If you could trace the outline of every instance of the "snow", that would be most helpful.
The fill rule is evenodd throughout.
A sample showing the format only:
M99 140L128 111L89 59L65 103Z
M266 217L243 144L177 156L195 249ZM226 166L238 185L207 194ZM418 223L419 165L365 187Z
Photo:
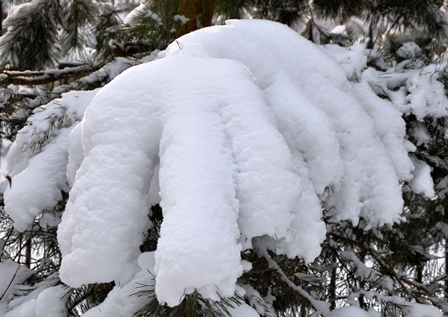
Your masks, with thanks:
M65 167L67 163L66 145L67 141L68 129L60 130L59 135L49 144L45 147L44 151L33 157L30 161L25 171L14 177L14 184L6 189L4 196L6 206L5 211L10 215L14 222L14 227L20 231L24 231L43 210L50 209L56 205L58 201L62 199L61 190L67 190L65 183ZM56 172L53 178L45 177L53 172Z
M65 301L63 300L64 296L66 298L68 294L68 288L62 284L57 286L51 287L44 290L40 293L36 301L35 306L35 317L62 317L66 316Z
M354 84L355 92L360 100L366 111L370 116L374 123L377 134L387 149L389 156L392 161L395 171L401 180L406 180L408 181L412 179L412 172L414 168L411 161L408 157L408 151L406 146L403 142L406 134L406 125L400 112L392 106L390 102L379 98L375 95L366 82L363 82L358 84Z
M403 315L411 317L441 317L443 316L442 312L435 307L429 304L423 304L408 302L403 298L396 296L381 296L382 300L384 300L392 305L397 305L402 308Z
M230 316L239 317L259 317L260 315L252 308L248 305L246 304L242 304L242 305L234 307L235 308L229 308L228 310L230 314Z
M431 141L431 137L427 130L426 126L422 123L418 122L413 124L412 129L412 135L415 139L416 143L417 146L422 145L426 145Z
M132 316L148 302L148 294L139 294L139 292L147 292L154 289L155 281L153 276L154 272L155 262L154 252L144 252L139 257L138 262L140 270L129 283L123 286L115 286L112 291L108 294L106 299L98 306L92 308L81 316L83 317L123 317ZM231 316L238 317L259 317L260 315L252 308L248 305L243 303L241 305L227 308Z
M365 46L360 44L356 44L348 48L339 45L333 44L322 46L322 48L326 53L335 60L345 72L348 79L360 77L361 73L366 67L366 59L367 61Z
M123 21L124 24L132 25L137 18L141 15L145 13L147 5L146 5L143 3L142 3L134 9L127 15Z
M22 285L16 288L16 292L21 293L21 296L17 296L8 303L8 310L4 316L5 317L60 317L65 316L65 301L64 299L68 293L68 287L61 285L54 286L59 282L58 276L54 274L42 282L38 283L33 286L26 286Z
M431 167L425 162L414 159L414 166L416 167L413 173L414 177L409 185L411 186L412 190L416 193L422 194L431 200L435 195L433 180L431 176Z
M179 45L171 44L167 51L167 56L180 53L218 58L222 57L231 58L245 64L251 71L259 87L266 90L267 98L270 87L285 87L284 80L289 81L297 87L301 87L302 99L311 100L309 104L298 103L307 110L317 106L332 123L333 133L319 134L319 139L331 138L332 134L339 140L333 143L342 152L329 155L317 155L306 158L306 162L321 161L321 165L329 168L310 175L312 179L323 182L317 189L318 194L322 187L334 187L339 190L330 198L328 207L337 209L334 220L350 219L356 224L362 209L368 212L362 212L363 216L369 217L373 223L382 224L398 220L402 204L401 199L395 199L401 195L401 190L398 184L399 178L389 176L396 175L390 168L390 160L372 130L373 126L372 121L360 107L358 100L354 100L350 86L339 66L333 60L288 28L278 25L263 28L260 21L229 21L225 27L207 29L184 36L178 40ZM401 161L394 165L400 167L400 176L404 175L409 176L413 167L408 157L401 155ZM393 152L407 152L403 144L403 135L397 135L401 143ZM231 37L240 44L237 49L233 49L226 39ZM391 130L400 130L405 125L400 120L399 126L391 126ZM373 186L377 198L366 196L366 192L372 193ZM308 146L302 153L306 156L313 147ZM343 172L345 175L342 188L338 189ZM360 69L359 59L355 58L356 69ZM292 100L298 100L293 94L286 94L286 98L290 96ZM307 139L297 139L297 143L304 144ZM382 152L381 161L377 160L378 151ZM347 129L356 130L356 134L347 133ZM203 35L208 33L214 34L205 39ZM393 212L383 212L392 208ZM274 46L283 48L277 51ZM237 27L244 24L240 31ZM346 166L341 167L342 160ZM274 115L279 113L274 109ZM251 36L246 35L251 32Z
M434 307L433 306L414 303L408 306L410 307L409 308L404 310L408 317L441 317L443 316L442 312L438 310Z
M425 117L430 116L436 118L444 117L448 115L448 100L445 95L444 86L439 80L439 75L438 71L446 66L446 62L439 65L432 64L418 69L406 69L405 66L410 61L404 61L402 64L388 69L385 74L370 67L362 73L363 81L367 82L378 95L386 95L396 109L405 115L414 114L418 121L422 121Z
M36 302L35 298L27 301L18 307L12 310L7 312L4 317L35 317Z
M18 283L15 278L16 273L18 269L18 265L11 260L7 260L0 263L0 272L3 274L0 274L0 297L3 297L0 303L5 302L10 299L13 289L10 285L14 285L14 282Z
M331 33L336 34L344 34L348 33L346 31L346 26L344 25L339 25L335 27L331 30Z
M369 267L364 264L356 255L353 251L349 251L348 250L344 251L341 251L341 255L346 259L349 260L354 263L353 267L356 268L356 276L360 278L361 282L369 278L372 280L375 280L379 274L376 271Z
M334 310L330 313L328 317L371 317L370 314L363 310L357 307L353 306L345 306L347 307L342 307Z
M159 181L164 220L156 254L156 292L159 300L173 307L186 294L196 290L206 298L218 299L218 295L231 296L235 290L235 282L242 272L239 254L242 248L248 248L252 237L268 235L274 238L278 252L312 261L319 253L326 232L321 209L323 201L331 210L335 221L349 219L356 224L362 214L372 225L397 222L402 209L400 180L409 179L413 166L406 154L403 126L398 114L389 104L391 119L383 125L370 104L378 99L372 92L364 103L366 93L358 97L344 72L332 58L285 26L265 21L230 21L227 26L208 28L182 37L161 54L162 59L135 67L122 74L97 94L86 111L83 121L70 135L69 180L73 185L67 207L58 230L58 237L63 257L60 279L74 287L87 283L115 281L121 285L128 283L138 269L137 260L148 218L150 185L156 166L160 164Z
M412 42L406 42L408 43L403 43L403 45L396 51L397 55L403 58L407 59L411 59L421 52L421 50L419 46L416 43Z
M422 70L414 72L408 79L407 84L409 93L406 97L406 101L413 114L415 114L418 120L422 120L425 116L429 114L437 118L448 115L448 102L444 93L445 91L444 85L438 81L439 76L438 75L433 68L434 66L430 65Z
M154 259L154 252L147 252L140 255L138 261L140 268L140 270L130 282L123 286L115 286L101 305L93 308L81 316L84 317L121 317L132 316L141 308L146 304L148 299L146 295L140 296L136 292L143 291L154 288L154 279L152 275L154 271L155 260Z
M6 313L3 317L62 317L66 316L65 309L65 302L63 299L68 293L68 287L61 285L55 286L42 290L34 296L36 298L29 299Z
M411 72L381 77L379 72L367 68L363 45L348 50L332 46L319 48L283 25L267 21L228 21L227 25L208 28L185 35L169 46L155 61L133 67L119 75L131 62L123 59L114 66L95 75L116 78L99 91L69 93L35 113L12 146L7 159L13 186L5 190L5 207L18 230L24 230L40 215L49 226L58 223L41 215L44 210L53 208L61 197L61 191L70 191L66 208L58 228L58 240L63 257L60 272L61 281L75 288L90 283L115 281L117 285L100 308L88 312L89 316L118 313L125 315L142 303L128 297L138 280L154 285L158 301L175 307L185 295L197 290L203 297L215 300L235 294L237 280L247 266L240 258L241 251L252 247L252 238L263 237L272 251L312 262L319 254L327 231L322 217L327 215L333 221L349 220L356 225L362 216L370 227L400 221L403 207L401 182L410 182L413 189L428 196L434 193L429 167L408 157L415 148L406 138L403 114L414 113L419 121L428 115L446 116L448 104L430 66L421 73ZM141 255L139 248L150 225L148 215L151 205L161 202L164 217L156 253ZM358 308L346 307L333 311L331 317L360 313ZM239 306L233 314L241 316L256 316L256 312L247 306ZM39 310L39 297L34 301L19 309ZM42 294L43 298L60 295L57 288ZM148 281L147 270L152 267L156 281ZM380 89L390 97L391 102L377 97ZM365 277L369 268L358 274Z
M243 285L244 293L245 297L252 308L254 308L260 316L273 317L277 316L272 307L273 302L275 301L275 297L272 296L269 290L266 297L262 297L259 292L249 285ZM236 317L239 315L235 316Z
M39 109L29 118L32 123L21 129L6 158L7 170L14 180L14 184L6 187L4 192L5 210L14 221L15 228L20 231L26 230L36 217L44 210L51 210L62 198L61 191L68 191L66 180L66 169L68 157L67 148L68 137L73 123L80 121L87 105L94 96L96 91L90 92L72 92L63 95L62 99L58 99ZM62 128L56 129L52 124Z
M125 24L132 25L136 24L139 18L143 16L145 17L149 17L151 18L159 24L162 24L162 20L157 14L148 9L149 5L145 3L142 3L134 9L128 14L126 16L124 19L123 23Z

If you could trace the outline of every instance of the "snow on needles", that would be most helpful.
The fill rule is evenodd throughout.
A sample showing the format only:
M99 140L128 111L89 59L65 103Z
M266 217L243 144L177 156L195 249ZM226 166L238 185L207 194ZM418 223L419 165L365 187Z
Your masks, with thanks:
M400 112L389 102L378 98L360 73L365 60L360 46L346 59L339 50L319 48L285 26L270 21L228 21L227 26L216 26L185 35L169 46L156 61L130 68L97 93L87 108L81 123L59 133L52 144L48 144L49 154L61 148L60 159L53 163L34 155L24 173L34 168L38 175L47 173L48 164L56 164L66 176L45 185L53 191L47 195L51 204L59 199L55 193L63 185L71 187L69 199L58 230L58 239L63 257L60 273L63 282L75 288L87 283L116 281L120 286L129 283L140 269L137 260L140 254L139 247L150 224L148 214L155 186L160 186L160 195L164 218L155 256L155 290L159 301L174 307L187 294L196 290L206 298L217 299L235 294L237 277L243 273L240 251L252 247L251 238L266 235L271 237L273 251L293 257L299 256L309 263L319 255L326 231L322 216L323 206L334 221L349 220L356 224L362 216L372 226L398 221L403 207L401 181L410 181L414 175L428 175L426 168L413 174L414 166L408 155L409 146L405 140L405 125ZM23 230L46 205L39 206L15 218L16 227ZM17 200L6 190L5 202L11 215L21 213L12 210ZM416 182L419 191L432 195L430 180ZM348 82L347 78L360 78L358 83ZM343 70L335 60L344 62ZM158 182L150 181L158 174ZM13 180L12 193L18 174ZM63 145L68 140L68 151Z
M6 188L4 194L5 210L14 221L15 228L20 231L24 231L43 210L50 210L62 199L61 190L68 190L65 176L68 157L67 148L68 136L74 123L82 119L85 109L97 91L89 92L71 92L63 95L63 99L58 99L41 108L37 109L29 120L33 123L26 126L20 131L7 156L7 170L14 179L14 185Z

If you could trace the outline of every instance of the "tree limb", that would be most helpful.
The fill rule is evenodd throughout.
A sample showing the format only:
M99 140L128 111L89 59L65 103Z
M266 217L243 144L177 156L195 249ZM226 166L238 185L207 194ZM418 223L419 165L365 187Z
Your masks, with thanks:
M57 70L55 69L43 71L3 71L0 75L0 84L4 84L25 85L27 86L32 85L42 85L51 83L68 78L74 75L82 75L96 70L94 67L87 65L75 67L67 68Z

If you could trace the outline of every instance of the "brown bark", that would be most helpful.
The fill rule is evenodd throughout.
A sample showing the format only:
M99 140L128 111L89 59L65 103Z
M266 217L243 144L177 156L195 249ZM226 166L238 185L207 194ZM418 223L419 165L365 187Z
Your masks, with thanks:
M179 35L183 35L201 28L211 26L211 23L214 12L215 6L215 0L181 0L179 7L178 14L184 16L190 20L178 31Z

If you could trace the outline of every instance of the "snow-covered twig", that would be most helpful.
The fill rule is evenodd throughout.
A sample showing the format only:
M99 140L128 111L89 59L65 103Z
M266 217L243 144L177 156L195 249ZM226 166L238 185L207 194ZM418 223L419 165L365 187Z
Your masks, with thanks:
M412 298L418 303L422 303L422 300L407 288L405 284L407 284L417 288L425 293L429 296L431 296L431 292L430 292L423 286L414 282L413 282L397 273L391 264L390 264L376 252L372 248L367 246L360 242L332 233L327 236L331 239L343 241L344 242L358 247L362 250L368 252L372 257L383 269L390 276L396 280L406 294L407 294Z
M273 269L281 280L302 300L308 305L315 309L317 314L318 312L325 317L330 315L329 304L315 299L312 296L299 286L292 282L286 275L277 263L269 254L266 248L262 242L262 238L254 238L253 245L254 250L262 257L267 261L269 267Z
M13 276L8 285L0 297L0 301L1 301L11 286L20 268L20 266L19 264Z
M18 85L41 85L51 83L68 77L77 74L89 73L95 70L91 66L86 65L70 68L66 68L59 70L54 69L45 71L4 71L0 76L0 83L4 83Z

